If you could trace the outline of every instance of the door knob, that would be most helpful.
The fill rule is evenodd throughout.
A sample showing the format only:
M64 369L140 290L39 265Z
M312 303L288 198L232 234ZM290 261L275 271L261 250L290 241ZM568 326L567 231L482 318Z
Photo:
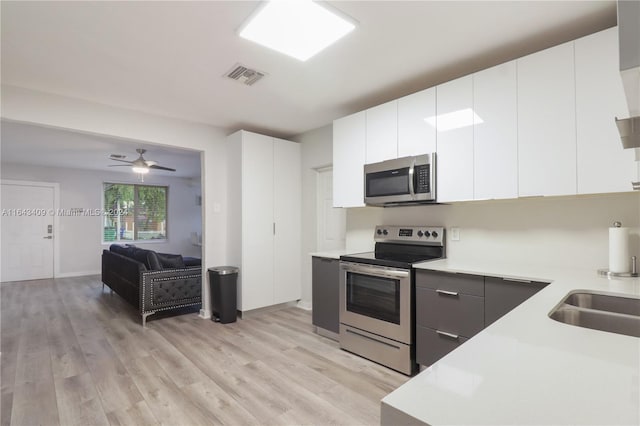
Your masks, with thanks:
M52 236L46 236L42 238L46 239L51 239L54 237Z

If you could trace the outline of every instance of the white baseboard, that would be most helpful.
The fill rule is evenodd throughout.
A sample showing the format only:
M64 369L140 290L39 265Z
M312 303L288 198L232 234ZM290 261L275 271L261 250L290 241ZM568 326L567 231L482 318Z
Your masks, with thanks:
M97 270L99 271L83 271L73 272L61 273L57 274L54 278L64 278L75 277L84 276L95 275L99 275L101 274L101 270Z
M210 319L211 317L211 311L202 309L199 312L199 317L203 319Z
M312 306L310 302L301 300L299 302L298 300L297 306L298 308L309 311L312 310Z

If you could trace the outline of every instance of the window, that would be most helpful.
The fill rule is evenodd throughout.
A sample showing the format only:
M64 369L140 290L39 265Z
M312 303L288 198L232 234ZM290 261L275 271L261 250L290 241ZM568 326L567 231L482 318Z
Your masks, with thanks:
M104 208L103 225L103 242L121 241L166 240L167 236L167 210L168 186L159 186L128 184L103 183L103 204Z

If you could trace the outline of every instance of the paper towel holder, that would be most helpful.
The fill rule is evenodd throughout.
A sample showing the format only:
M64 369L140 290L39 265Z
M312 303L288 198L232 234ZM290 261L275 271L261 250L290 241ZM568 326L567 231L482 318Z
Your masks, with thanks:
M630 259L631 261L631 272L621 272L623 273L612 272L608 269L598 269L598 274L604 276L608 278L629 277L638 277L639 275L637 269L637 257L632 255ZM613 222L613 227L618 228L622 227L622 223L618 221Z
M632 263L632 267L631 272L620 273L610 272L609 269L598 269L598 274L602 276L606 276L608 278L632 277L636 277L640 276L637 269L637 257L632 255L630 259Z

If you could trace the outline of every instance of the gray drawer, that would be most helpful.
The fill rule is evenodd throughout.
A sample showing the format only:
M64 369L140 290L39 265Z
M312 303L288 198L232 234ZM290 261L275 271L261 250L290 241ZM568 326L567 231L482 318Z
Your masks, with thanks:
M484 277L473 275L447 273L434 271L416 270L416 287L421 288L437 289L478 296L484 296Z
M423 365L428 366L434 363L469 339L462 337L455 338L440 334L433 329L417 326L416 331L416 363Z
M482 297L459 294L455 296L438 292L432 289L416 288L416 321L417 325L447 332L467 337L471 337L484 328L484 298Z

